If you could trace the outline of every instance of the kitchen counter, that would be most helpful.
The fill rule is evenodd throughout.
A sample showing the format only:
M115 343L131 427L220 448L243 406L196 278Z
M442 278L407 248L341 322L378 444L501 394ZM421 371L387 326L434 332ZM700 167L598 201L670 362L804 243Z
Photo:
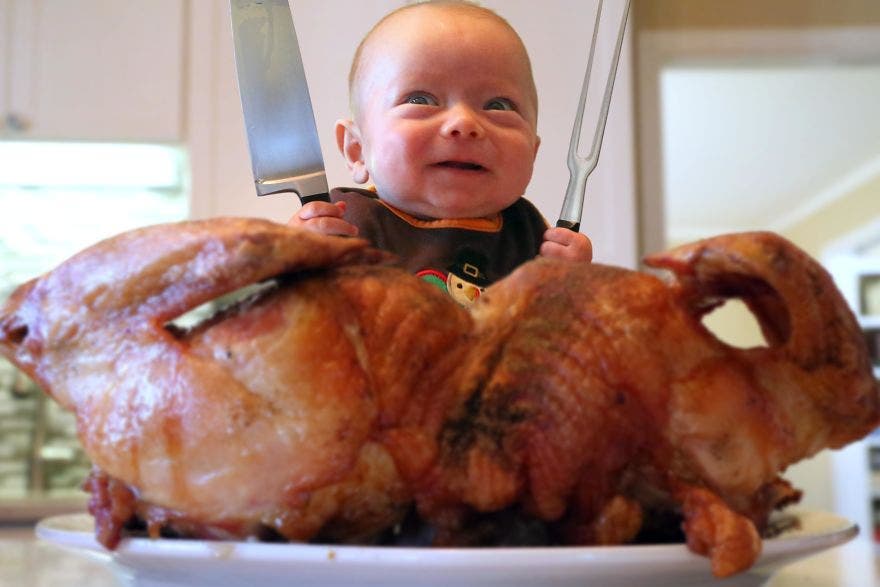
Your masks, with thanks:
M66 587L127 587L130 583L115 575L109 562L99 556L79 553L34 538L32 527L21 526L0 528L0 586ZM857 539L847 544L796 562L782 569L766 583L764 587L880 587L880 557L875 546L865 539ZM724 587L728 581L717 583L718 587Z
M93 557L73 552L37 539L33 535L33 528L11 530L7 528L0 531L0 586L9 587L127 587L117 579L110 564Z
M36 523L40 519L55 515L84 511L87 506L88 495L83 494L64 494L59 496L35 495L28 497L16 497L12 498L0 495L0 539L3 535L4 523L13 527Z

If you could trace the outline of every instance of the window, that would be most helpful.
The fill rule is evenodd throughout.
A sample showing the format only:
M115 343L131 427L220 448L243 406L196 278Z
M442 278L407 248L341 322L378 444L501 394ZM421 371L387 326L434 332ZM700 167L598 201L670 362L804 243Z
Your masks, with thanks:
M48 270L76 252L104 238L145 225L181 220L188 216L186 157L182 148L164 145L89 143L57 143L0 141L0 301L5 300L17 285ZM76 439L74 418L46 397L33 383L4 360L0 361L0 498L21 498L29 496L68 496L76 493L90 467Z

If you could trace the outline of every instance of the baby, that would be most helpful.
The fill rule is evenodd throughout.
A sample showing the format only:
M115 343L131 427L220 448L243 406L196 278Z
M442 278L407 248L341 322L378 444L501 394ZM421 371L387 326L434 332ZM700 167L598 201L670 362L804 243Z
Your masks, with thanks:
M349 79L352 119L337 121L337 143L357 184L372 183L372 189L338 188L331 192L331 202L312 202L303 206L288 222L323 233L365 237L376 246L397 254L403 267L449 291L459 303L471 303L486 286L537 255L590 262L593 248L587 236L561 228L550 228L535 207L522 197L530 180L540 139L537 135L537 94L526 49L516 31L501 17L489 10L465 1L432 1L406 6L387 15L372 28L356 51Z

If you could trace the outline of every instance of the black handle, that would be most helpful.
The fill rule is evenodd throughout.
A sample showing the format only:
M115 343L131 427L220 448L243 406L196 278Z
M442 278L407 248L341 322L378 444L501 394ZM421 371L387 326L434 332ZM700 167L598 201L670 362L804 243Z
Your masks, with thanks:
M556 224L556 227L566 228L574 232L580 232L580 223L561 219L559 219Z
M320 193L311 195L303 196L299 196L300 201L302 205L314 201L321 201L330 202L329 193Z

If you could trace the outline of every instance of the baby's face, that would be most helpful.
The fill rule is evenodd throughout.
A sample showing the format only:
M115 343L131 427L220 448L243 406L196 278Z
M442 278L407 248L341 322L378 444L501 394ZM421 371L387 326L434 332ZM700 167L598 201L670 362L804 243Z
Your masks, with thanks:
M537 106L531 76L523 50L510 31L495 21L440 9L419 9L404 12L384 25L365 49L355 96L357 107L355 122L361 134L363 162L382 199L413 215L435 218L483 217L501 211L523 194L530 180L539 139L536 133Z

